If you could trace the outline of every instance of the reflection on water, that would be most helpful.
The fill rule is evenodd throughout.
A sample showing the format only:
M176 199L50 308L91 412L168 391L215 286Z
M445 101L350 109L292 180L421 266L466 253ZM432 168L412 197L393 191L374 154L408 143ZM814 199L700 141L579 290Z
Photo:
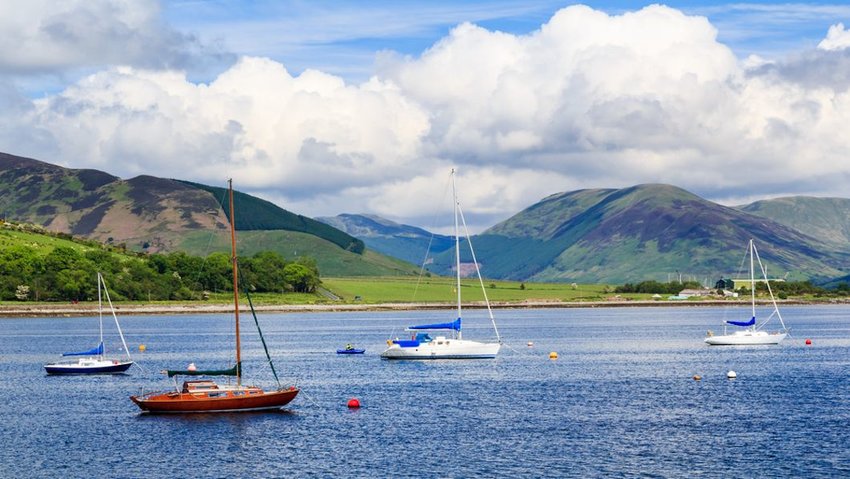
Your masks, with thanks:
M128 398L142 390L174 388L174 383L157 372L195 362L200 369L231 366L233 343L230 316L158 316L121 318L132 356L145 367L118 376L46 376L41 367L64 351L91 342L90 318L4 319L0 331L0 373L7 384L0 391L0 433L5 438L0 454L0 476L105 477L157 477L178 474L200 477L388 476L419 477L589 476L726 477L829 477L850 475L850 427L850 388L846 387L850 360L850 307L785 307L782 312L794 335L778 347L707 347L702 342L706 329L716 329L731 313L719 308L612 308L552 310L502 310L495 312L506 344L496 360L412 362L379 360L386 338L419 321L444 319L445 311L266 315L259 316L284 386L296 383L304 392L281 413L142 416ZM243 356L247 382L273 387L273 378L248 321ZM465 319L465 338L488 339L493 335L484 311L468 311ZM368 349L364 356L339 356L334 351L349 342ZM354 396L364 407L350 411L345 405ZM733 382L725 378L730 369L739 375ZM551 350L559 353L558 360L547 359Z

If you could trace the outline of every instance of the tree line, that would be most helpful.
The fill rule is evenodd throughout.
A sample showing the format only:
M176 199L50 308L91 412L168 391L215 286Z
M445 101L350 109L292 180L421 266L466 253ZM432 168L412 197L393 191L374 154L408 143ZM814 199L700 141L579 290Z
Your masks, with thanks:
M826 296L850 296L850 285L846 282L839 283L834 289L828 289L814 284L810 281L770 281L771 290L782 300L790 296L799 296L809 294L817 297ZM692 281L664 283L652 280L635 283L627 283L614 289L618 293L676 294L685 289L701 289L702 285L698 282ZM720 279L714 287L718 294L722 294L722 289L734 289L734 281ZM767 294L767 284L763 282L756 282L755 286L757 294ZM749 294L750 291L747 284L737 287L738 294Z
M214 253L204 258L180 252L147 255L143 257L118 255L104 249L92 249L82 252L68 246L59 246L44 256L28 245L15 245L0 250L0 300L75 301L95 300L97 296L96 272L103 273L112 298L120 300L190 300L203 298L206 292L233 292L231 257L224 253ZM286 261L279 253L266 251L239 259L240 290L247 288L253 292L313 292L320 283L319 273L315 260L303 256L294 261Z

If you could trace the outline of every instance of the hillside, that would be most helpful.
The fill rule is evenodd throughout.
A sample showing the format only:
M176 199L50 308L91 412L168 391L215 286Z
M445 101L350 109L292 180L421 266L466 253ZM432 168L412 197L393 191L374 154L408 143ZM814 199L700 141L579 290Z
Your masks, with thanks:
M378 216L370 215L342 214L334 217L321 217L315 219L347 233L363 241L367 247L375 251L415 264L421 265L429 248L432 255L445 251L453 246L454 238L447 236L430 233L423 229L412 226L399 224Z
M840 198L823 198L799 196L758 201L738 208L748 213L764 217L808 234L817 238L841 251L850 252L850 199Z
M649 184L622 189L586 190L550 196L472 239L484 275L492 278L540 281L599 282L619 283L645 279L667 280L671 273L680 273L702 280L734 275L737 271L748 239L755 239L770 272L793 279L840 277L849 267L848 255L836 250L821 240L774 221L710 202L674 186ZM435 260L434 270L443 273L449 271L452 263L450 254L443 253ZM470 261L468 254L464 254L464 261Z
M227 215L222 207L228 205L224 189L145 175L125 180L97 170L64 168L37 160L0 153L0 211L11 220L43 226L49 230L86 238L109 244L124 244L130 250L152 252L189 251L199 254L208 254L215 251L229 251ZM412 274L416 267L375 253L366 254L362 241L330 226L287 211L268 202L237 191L235 197L240 244L240 255L243 243L257 249L296 251L303 255L315 252L323 257L316 257L322 274L341 276L348 275L387 275ZM252 238L273 238L263 243Z

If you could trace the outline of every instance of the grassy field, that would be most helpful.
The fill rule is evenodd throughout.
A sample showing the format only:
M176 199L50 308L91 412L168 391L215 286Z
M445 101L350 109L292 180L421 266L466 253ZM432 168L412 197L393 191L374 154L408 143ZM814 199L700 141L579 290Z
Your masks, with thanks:
M324 287L338 296L345 302L360 302L368 304L402 302L439 302L452 303L456 301L457 292L454 278L435 277L425 278L323 278ZM606 293L606 285L580 285L541 283L527 283L486 280L485 284L487 296L491 301L500 302L544 301L601 301L612 294ZM484 301L483 293L477 280L464 279L460 285L463 302Z
M59 246L72 248L81 253L96 248L76 242L52 236L47 235L21 231L9 227L0 229L0 248L7 248L17 246L27 246L33 248L38 251L40 255L47 255L54 249Z

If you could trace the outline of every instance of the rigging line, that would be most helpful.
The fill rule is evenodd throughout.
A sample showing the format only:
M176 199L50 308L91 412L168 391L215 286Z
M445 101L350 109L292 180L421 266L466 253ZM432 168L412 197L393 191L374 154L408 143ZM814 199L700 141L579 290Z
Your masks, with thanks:
M774 311L781 323L783 329L787 330L777 304L770 285L770 281L767 276L766 271L758 253L758 250L753 242L753 251L755 256L757 260L766 284L772 303L774 307Z
M467 243L469 247L475 268L482 290L489 316L491 320L498 341L501 343L501 339L492 311L485 287L484 286L483 281L471 241L470 235L461 206L458 200L457 205L458 211L463 225L466 236Z
M117 328L126 354L128 359L132 361L127 344L124 337L113 305L107 288L106 287L105 282L101 274L98 272L97 274L99 282L98 286L103 285L103 291L109 305L111 313L114 319Z
M411 302L414 302L422 279L432 244L435 235L434 230L436 227L437 218L440 212L436 210L431 220L431 224L429 228L430 233L431 233L426 251L420 269L416 284L412 295ZM436 204L440 205L444 203L450 182L451 181L445 183L444 189L440 201Z
M245 291L248 301L251 312L255 322L260 339L268 361L268 365L270 366L275 379L279 389L282 387L271 357L261 329L259 323L253 304L249 291L248 291L246 287Z
M195 276L195 280L193 286L196 285L200 287L200 277L205 269L212 243L215 236L214 232L210 231L208 235L208 239L207 244L203 251L202 258L202 262ZM218 205L222 205L227 194L226 188L218 199ZM195 293L198 291L193 289L192 292ZM212 219L216 217L211 215ZM222 206L222 211L225 208Z
M299 393L303 395L305 397L316 407L320 407L318 403L309 395L305 392L303 388L299 390Z

